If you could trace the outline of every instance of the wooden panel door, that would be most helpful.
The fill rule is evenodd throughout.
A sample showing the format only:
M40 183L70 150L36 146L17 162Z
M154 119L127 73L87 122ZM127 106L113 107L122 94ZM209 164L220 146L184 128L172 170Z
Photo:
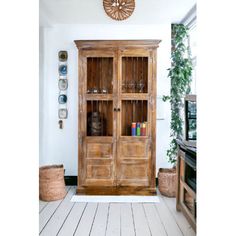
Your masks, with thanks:
M145 187L156 187L153 178L155 174L155 162L153 166L153 160L154 156L151 150L151 146L155 149L155 145L152 141L152 134L151 130L155 124L153 121L153 92L152 88L153 84L153 50L139 49L127 49L125 50L121 50L118 59L118 107L120 107L120 112L118 113L117 152L117 185L120 186ZM141 125L145 124L146 130L145 134L141 136L138 132L135 136L132 136L131 128L133 122L137 125Z
M117 120L116 113L113 112L117 102L116 98L117 96L117 58L114 50L80 50L79 61L79 71L80 89L79 103L80 107L79 118L79 135L80 139L79 148L79 167L78 184L80 188L92 186L115 186L116 167L115 163L116 155L116 141L115 143Z

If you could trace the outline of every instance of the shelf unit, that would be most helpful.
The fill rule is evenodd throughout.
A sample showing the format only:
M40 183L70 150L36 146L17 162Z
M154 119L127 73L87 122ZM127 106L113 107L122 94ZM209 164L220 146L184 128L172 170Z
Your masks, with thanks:
M156 194L156 185L155 183L156 171L155 163L156 157L156 60L157 48L160 42L159 40L91 40L76 40L75 43L78 49L79 65L79 116L78 120L79 124L79 140L78 147L79 151L78 172L78 183L77 192L91 194ZM131 135L132 123L135 123L143 129L141 134L137 131L136 137Z
M196 232L196 209L197 205L196 190L196 163L197 159L196 152L196 148L194 147L186 146L183 141L177 140L178 145L177 168L177 189L176 204L176 208L178 211L182 211L193 228Z

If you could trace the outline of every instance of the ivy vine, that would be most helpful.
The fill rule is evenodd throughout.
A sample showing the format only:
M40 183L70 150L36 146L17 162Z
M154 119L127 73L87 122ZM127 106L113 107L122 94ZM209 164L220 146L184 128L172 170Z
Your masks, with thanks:
M182 24L172 24L172 42L171 63L171 67L167 70L169 71L168 76L171 80L171 85L170 96L163 96L163 101L169 101L171 106L171 125L170 123L171 131L171 135L170 133L171 140L169 149L167 151L168 161L173 164L176 164L177 150L177 144L176 139L182 137L183 127L183 121L181 115L181 110L184 106L183 101L184 96L190 93L190 89L192 70L192 63L190 55L190 50L188 45L186 45L186 41L188 38L188 28Z

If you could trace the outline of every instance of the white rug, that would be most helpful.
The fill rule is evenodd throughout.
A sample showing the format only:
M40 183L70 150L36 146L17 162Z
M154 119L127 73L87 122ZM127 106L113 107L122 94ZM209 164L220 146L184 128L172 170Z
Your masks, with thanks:
M98 195L89 195L91 196L85 195L75 195L71 198L71 202L88 202L107 203L105 202L112 203L154 203L159 202L159 197L157 196L119 196L109 195L104 196Z

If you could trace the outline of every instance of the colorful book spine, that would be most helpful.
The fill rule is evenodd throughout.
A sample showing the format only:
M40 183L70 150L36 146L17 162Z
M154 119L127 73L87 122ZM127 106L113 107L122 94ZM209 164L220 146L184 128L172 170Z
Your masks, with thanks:
M141 130L140 123L137 123L136 128L136 135L139 136L141 135Z
M136 124L134 121L131 126L131 132L132 136L136 136Z
M146 136L146 125L147 124L143 123L141 125L141 136Z

